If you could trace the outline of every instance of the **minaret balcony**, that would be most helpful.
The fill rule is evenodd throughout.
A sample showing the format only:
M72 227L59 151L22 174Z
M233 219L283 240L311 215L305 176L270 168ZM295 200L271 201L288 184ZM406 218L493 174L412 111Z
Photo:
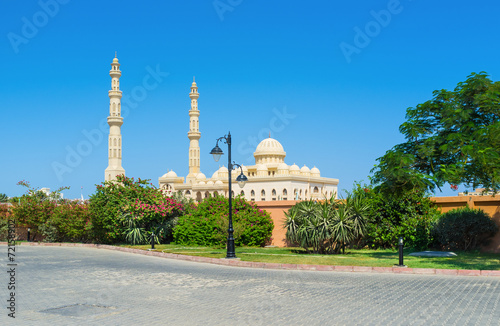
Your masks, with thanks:
M123 123L123 117L113 116L108 116L107 121L110 126L114 125L119 126L121 126Z
M188 134L188 138L191 139L199 139L201 137L201 133L199 132L193 131L189 131Z
M108 93L109 97L122 97L122 91L118 90L109 90Z
M121 75L121 71L119 70L110 70L110 73L109 73L111 77L118 77L118 79Z

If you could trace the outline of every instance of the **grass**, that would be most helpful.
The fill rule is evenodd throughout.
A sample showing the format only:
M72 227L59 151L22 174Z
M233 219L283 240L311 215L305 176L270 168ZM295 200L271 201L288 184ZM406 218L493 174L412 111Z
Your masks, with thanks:
M244 261L297 264L356 266L389 267L399 263L398 251L390 250L346 249L346 254L330 255L307 254L302 248L271 248L249 247L236 247L236 256ZM408 255L414 250L404 249L404 264L411 268L461 269L488 270L500 270L500 254L473 252L455 252L457 257L414 257ZM226 249L194 246L184 246L172 244L154 246L156 250L170 253L217 258L224 258L226 254ZM125 245L127 247L146 250L150 249L150 245L129 246Z

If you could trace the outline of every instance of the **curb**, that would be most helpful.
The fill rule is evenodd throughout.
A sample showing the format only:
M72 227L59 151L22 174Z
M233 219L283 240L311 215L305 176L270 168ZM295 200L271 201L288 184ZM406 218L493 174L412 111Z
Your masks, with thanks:
M476 276L500 277L500 270L468 270L446 269L415 268L399 267L380 267L358 266L309 265L253 262L220 258L216 258L182 255L178 254L121 247L99 244L65 243L20 242L15 245L42 246L83 247L118 251L149 256L153 256L171 259L205 263L238 267L257 268L284 270L331 271L340 272L375 273L409 274L428 275ZM0 242L0 245L8 245L8 242Z

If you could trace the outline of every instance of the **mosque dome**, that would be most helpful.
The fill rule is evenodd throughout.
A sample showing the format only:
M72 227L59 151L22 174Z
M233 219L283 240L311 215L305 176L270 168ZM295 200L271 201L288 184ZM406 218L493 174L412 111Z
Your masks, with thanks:
M223 166L219 168L218 172L223 173L227 173L228 171L228 169L224 166Z
M118 63L118 59L116 57L113 59L113 63Z
M201 185L205 185L205 182L203 181L199 181L198 184Z
M309 175L310 173L310 169L305 165L300 169L300 173L304 175Z
M272 138L268 138L261 141L257 147L254 153L255 161L256 159L256 164L271 163L284 163L284 159L286 155L282 145L276 140Z
M300 174L300 168L294 163L295 164L291 165L289 169L291 175L292 174Z
M165 178L173 178L177 177L177 174L173 171L172 170L168 172L161 177Z
M206 176L202 173L201 172L196 175L196 180L206 180Z
M214 182L210 180L205 183L208 185L213 185L214 183Z
M311 176L318 177L320 176L320 170L314 166L310 171Z
M289 166L285 163L280 163L277 168L279 170L287 170L287 171L289 170Z
M289 167L288 165L284 163L279 163L277 167L278 173L280 175L287 175L289 172Z
M212 176L212 179L218 179L218 171L215 171Z
M221 185L224 183L220 180L217 180L215 183L215 185Z

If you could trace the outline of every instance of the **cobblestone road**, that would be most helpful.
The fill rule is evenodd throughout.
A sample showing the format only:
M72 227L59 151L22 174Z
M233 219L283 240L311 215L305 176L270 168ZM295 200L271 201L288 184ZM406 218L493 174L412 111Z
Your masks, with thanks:
M232 267L159 258L113 251L85 248L16 246L16 319L9 318L6 301L8 297L7 246L0 246L3 257L0 283L3 306L0 318L0 325L218 325L222 323L232 325L483 325L500 325L500 279L496 277L378 274L307 271L290 271Z

